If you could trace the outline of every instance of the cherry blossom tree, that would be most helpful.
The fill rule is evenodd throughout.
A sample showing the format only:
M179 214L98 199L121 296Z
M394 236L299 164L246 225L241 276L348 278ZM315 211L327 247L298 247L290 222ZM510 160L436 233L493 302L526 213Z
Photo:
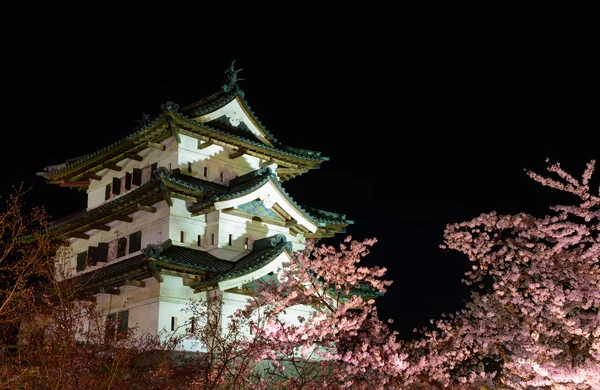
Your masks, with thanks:
M423 330L424 338L409 344L411 366L405 372L407 381L435 388L582 389L600 389L600 190L589 189L595 163L592 159L587 165L580 180L569 174L557 163L548 165L547 170L558 177L553 178L526 171L531 178L545 186L572 194L579 200L575 205L551 206L552 214L539 218L529 214L499 215L494 212L483 214L469 221L447 225L445 230L443 247L465 253L473 265L463 282L475 288L470 301L463 310L436 321L434 330Z
M189 361L196 368L184 370L193 373L191 382L206 388L279 388L314 389L329 388L333 389L390 388L397 377L408 366L402 344L384 322L378 318L374 297L385 292L391 281L380 280L386 268L359 266L361 259L369 253L368 247L376 243L375 239L357 241L348 236L338 249L329 245L316 246L315 241L308 241L305 250L292 253L291 261L285 264L278 277L260 282L249 298L248 305L233 314L224 330L219 328L220 299L214 297L212 302L198 303L190 309L199 321L209 320L193 337L208 347L203 359ZM290 321L285 313L298 305L312 308L312 314Z
M397 375L405 369L407 356L396 336L378 317L374 298L385 292L391 281L380 280L385 273L385 268L363 266L359 264L376 240L371 238L360 242L347 237L338 249L309 240L304 251L291 253L291 260L275 278L261 280L248 297L248 305L223 321L220 296L208 300L191 302L187 310L192 312L196 327L186 323L187 331L166 339L163 335L139 334L134 328L117 335L93 299L78 291L82 288L61 269L62 258L70 255L67 243L55 243L46 233L46 218L42 209L35 209L31 216L22 217L22 204L18 195L8 203L8 208L0 217L2 237L4 283L1 319L19 325L19 347L17 356L4 356L0 364L0 387L77 389L82 388L130 389L134 387L172 389L184 386L201 389L278 388L383 388L391 386ZM286 311L299 306L311 308L311 314L291 321L285 315ZM196 342L205 347L202 353L185 353L182 349L183 342Z

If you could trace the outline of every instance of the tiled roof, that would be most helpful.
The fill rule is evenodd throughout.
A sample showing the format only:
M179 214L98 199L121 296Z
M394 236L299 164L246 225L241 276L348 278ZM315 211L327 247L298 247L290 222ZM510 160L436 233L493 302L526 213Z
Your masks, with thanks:
M258 141L228 132L228 131L217 128L206 123L202 123L195 120L174 109L170 109L170 112L182 120L204 128L212 132L233 138L246 143L281 154L309 161L329 161L328 157L321 156L320 152L288 147L277 143L275 147L270 146Z
M228 191L228 187L219 184L185 175L180 173L179 169L170 171L163 167L159 167L156 172L149 181L131 190L125 194L107 202L95 208L88 210L82 210L68 216L52 221L48 225L48 232L52 233L68 225L84 220L102 216L105 212L111 212L114 208L132 201L140 194L153 187L162 180L173 183L193 191L200 193L224 193Z
M151 128L161 121L162 117L159 116L138 130L120 140L116 141L109 145L92 153L71 160L67 163L50 166L45 167L44 172L50 175L54 175L75 167L80 164L104 153L130 140L135 139L138 135Z
M182 119L193 123L216 133L226 135L253 145L278 153L294 157L312 161L328 161L330 158L321 156L319 152L290 147L279 143L277 140L258 119L244 98L244 92L237 89L229 93L218 93L205 105L197 109L190 112L190 114L196 117L217 110L234 99L239 96L248 110L247 110L252 117L260 126L263 131L274 143L274 147L265 144L259 141L253 136L249 138L220 129L205 123L200 123L189 117L185 114L179 111L179 106L173 102L169 102L162 106L164 112L142 127L120 140L114 142L96 151L77 158L71 159L67 163L48 166L44 167L44 176L54 176L70 169L74 168L87 161L103 154L129 141L133 141L144 132L161 122L165 117L165 112L169 112L173 113Z
M277 257L285 250L292 251L292 244L286 240L285 236L281 234L256 240L253 245L253 250L236 262L231 270L218 275L214 277L189 286L195 289L221 281L247 274L263 267L272 261Z
M184 267L206 271L210 271L218 273L222 273L231 270L235 263L220 259L208 252L203 250L171 245L170 239L167 242L160 245L150 245L145 248L144 252L147 256L167 263Z
M146 270L149 268L148 264L148 258L142 254L124 260L111 262L96 270L84 273L77 276L77 284L84 289L88 289L98 285L103 284L113 278L132 273L132 271L139 270L140 273L147 274ZM135 274L129 277L134 278Z
M271 170L269 166L264 167L234 179L230 183L229 192L222 194L218 194L202 202L196 203L190 206L188 210L192 212L202 209L217 202L241 197L254 191L271 179L276 185L287 200L299 210L305 214L308 219L320 226L324 226L328 224L352 224L353 221L347 220L345 214L339 214L320 210L312 208L305 208L297 203L287 192L281 185L275 174Z

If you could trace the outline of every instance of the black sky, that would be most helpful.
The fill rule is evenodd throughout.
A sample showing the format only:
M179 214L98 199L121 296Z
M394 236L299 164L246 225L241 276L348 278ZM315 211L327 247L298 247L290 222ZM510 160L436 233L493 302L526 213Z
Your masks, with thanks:
M4 196L13 184L35 185L28 197L29 204L43 204L56 219L85 208L85 193L45 184L35 173L44 167L95 151L131 133L144 112L156 116L162 104L171 100L183 106L217 91L224 80L224 71L234 58L244 80L239 83L252 109L267 129L286 145L320 151L331 159L320 168L283 184L288 192L298 203L345 214L355 222L346 231L357 238L375 237L379 240L364 263L388 267L388 278L395 281L380 302L380 317L395 319L394 327L407 337L413 328L427 325L429 319L461 308L469 290L459 282L469 263L465 257L439 249L445 224L470 219L481 213L495 210L501 213L527 212L542 215L552 203L573 200L535 183L524 174L523 167L543 173L547 157L579 175L590 158L600 159L598 115L598 99L591 87L575 79L572 72L523 61L521 56L499 58L487 57L459 63L438 57L423 66L404 66L405 61L373 52L366 55L352 50L313 55L308 50L282 55L278 50L259 54L249 49L194 57L182 70L119 66L117 59L98 59L98 66L112 62L118 70L100 71L75 56L61 56L52 67L40 67L34 72L17 70L4 77L5 114L9 119L3 133L13 135L12 142L5 138L2 166L6 167L1 189ZM178 61L177 56L161 58Z

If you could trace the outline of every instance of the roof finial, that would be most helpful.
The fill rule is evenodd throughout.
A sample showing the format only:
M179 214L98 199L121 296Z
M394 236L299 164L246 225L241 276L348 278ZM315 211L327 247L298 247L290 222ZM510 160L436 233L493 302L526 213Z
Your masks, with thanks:
M226 83L222 87L224 92L238 91L239 87L237 84L238 81L245 80L242 78L238 78L237 73L244 69L235 70L235 60L233 60L228 69L224 72L226 75Z

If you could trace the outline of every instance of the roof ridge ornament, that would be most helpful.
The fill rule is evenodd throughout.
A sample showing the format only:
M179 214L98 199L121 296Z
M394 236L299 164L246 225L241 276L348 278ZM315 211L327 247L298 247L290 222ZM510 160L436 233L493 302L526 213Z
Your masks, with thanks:
M244 69L235 69L235 60L233 60L230 65L228 69L224 72L226 76L226 82L221 88L225 93L232 92L239 92L243 97L243 93L236 82L244 80L243 78L238 78L237 74Z

